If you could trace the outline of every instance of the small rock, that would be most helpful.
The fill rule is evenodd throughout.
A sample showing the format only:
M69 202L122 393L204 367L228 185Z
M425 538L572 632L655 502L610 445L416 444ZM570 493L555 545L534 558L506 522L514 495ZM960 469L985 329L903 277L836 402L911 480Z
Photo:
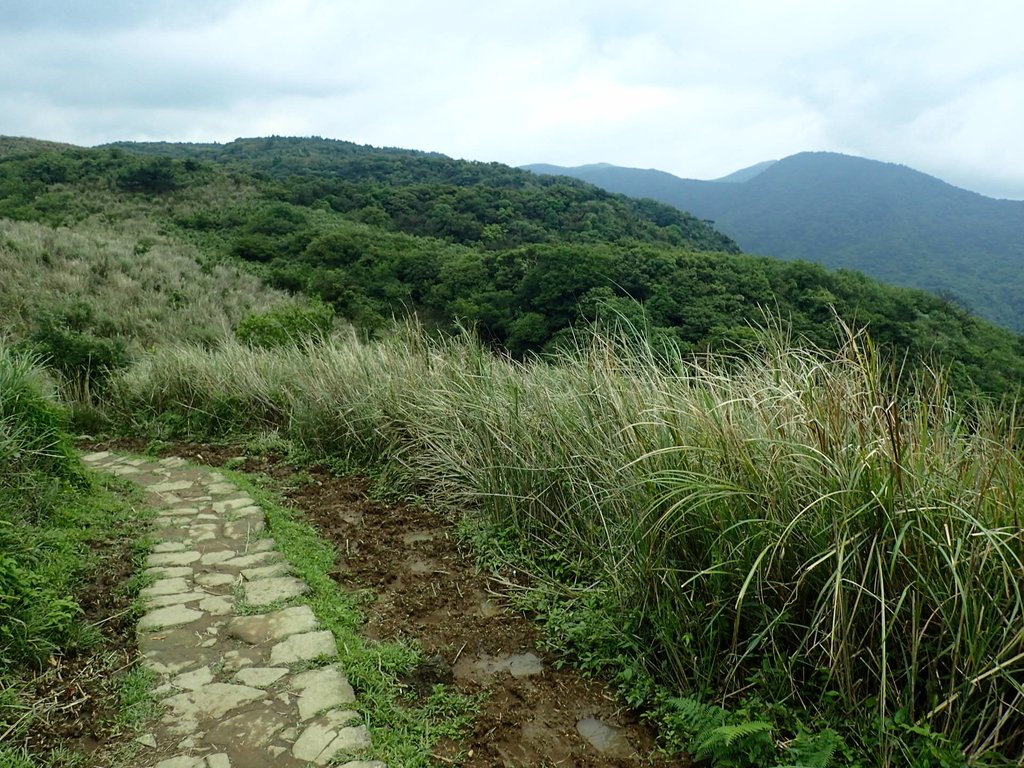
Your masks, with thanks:
M139 736L134 740L141 745L151 748L157 748L157 742L155 736L151 733L150 733Z

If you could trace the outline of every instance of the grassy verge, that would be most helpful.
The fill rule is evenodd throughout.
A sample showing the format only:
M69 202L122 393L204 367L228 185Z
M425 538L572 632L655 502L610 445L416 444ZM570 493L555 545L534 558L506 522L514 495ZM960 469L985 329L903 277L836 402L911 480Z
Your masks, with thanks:
M57 766L88 765L83 752L61 746L65 737L78 731L112 739L124 727L114 722L120 688L124 672L134 656L129 645L123 645L121 624L131 639L131 618L118 604L131 605L130 585L111 580L117 567L131 568L131 543L139 536L139 512L81 466L64 431L63 413L46 395L35 363L0 347L0 766Z
M434 746L443 738L456 739L471 720L477 705L476 700L447 690L439 684L426 699L417 699L401 681L415 670L421 659L419 647L409 643L372 641L359 634L364 619L361 607L367 596L346 593L330 575L335 569L336 553L333 546L323 541L311 527L303 522L269 490L255 483L246 475L225 470L231 479L253 496L265 511L269 533L290 563L296 575L309 585L311 591L302 600L309 604L323 627L332 631L339 645L339 662L357 693L356 709L364 715L373 739L373 757L397 768L425 768L434 764L431 758Z
M1020 654L1024 552L1019 517L1023 476L1014 413L982 405L966 411L955 403L938 374L899 384L864 339L853 339L839 354L797 349L766 339L757 356L696 365L656 354L642 344L596 339L554 364L521 365L492 355L469 339L435 343L411 334L374 345L351 341L262 352L230 344L216 350L182 348L158 352L112 382L110 412L124 425L182 437L276 432L344 465L370 467L391 487L470 513L488 537L506 542L499 556L534 575L535 597L558 643L589 667L611 673L629 700L658 714L667 740L725 765L813 764L811 758L854 765L1014 764L1024 758L1024 655ZM839 734L808 745L801 733Z

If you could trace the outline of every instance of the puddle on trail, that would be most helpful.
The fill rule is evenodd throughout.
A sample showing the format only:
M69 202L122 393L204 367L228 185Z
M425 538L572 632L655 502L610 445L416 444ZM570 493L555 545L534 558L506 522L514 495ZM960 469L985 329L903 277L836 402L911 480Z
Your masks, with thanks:
M629 742L622 728L608 725L600 720L592 717L579 720L576 727L579 734L592 746L601 753L610 757L623 758L630 758L635 756L635 752Z
M431 531L415 531L403 535L402 540L404 544L409 545L433 541L436 537L436 533Z
M482 618L493 618L499 616L503 613L503 608L494 601L488 598L482 601L477 614Z
M436 561L428 559L414 559L408 562L409 571L413 574L420 575L443 574L448 572L439 566L441 565Z
M526 653L495 656L483 654L475 658L461 658L452 669L456 679L481 680L485 678L507 672L514 678L523 678L543 674L544 668L543 662L538 656L531 652Z

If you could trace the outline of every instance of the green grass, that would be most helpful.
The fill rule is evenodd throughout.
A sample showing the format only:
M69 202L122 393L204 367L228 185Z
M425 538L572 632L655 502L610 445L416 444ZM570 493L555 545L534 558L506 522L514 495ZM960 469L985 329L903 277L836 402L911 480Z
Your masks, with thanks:
M33 699L33 682L53 674L54 660L67 655L98 653L95 665L113 676L119 673L112 660L102 653L103 637L99 627L85 622L78 598L91 573L103 566L93 545L118 538L136 538L143 516L131 496L121 496L124 485L92 475L82 466L65 431L66 416L45 387L46 375L31 358L14 353L0 344L0 741L14 746L39 722L61 715L53 710L54 702ZM0 765L43 765L66 768L82 764L83 757L58 749L49 755L26 755L20 748L0 747ZM123 587L130 598L132 584Z
M213 350L190 347L159 350L113 381L108 411L125 429L148 430L158 436L278 435L343 466L371 468L383 485L470 514L481 527L508 542L499 555L532 576L555 640L590 668L611 674L630 701L658 713L666 733L685 732L671 702L689 699L780 722L779 740L805 729L834 728L846 742L839 754L850 764L938 766L959 760L1024 760L1020 709L1024 701L1021 505L1024 483L1015 413L982 403L968 409L956 404L939 373L899 377L885 367L867 339L853 338L837 353L795 348L769 335L749 357L691 362L654 352L641 343L592 338L558 361L520 364L493 355L470 339L432 341L413 332L378 343L339 341L314 347L259 351L232 344Z
M204 265L202 256L193 246L172 236L158 233L153 223L85 223L65 228L52 228L40 224L0 219L0 272L7 277L0 286L0 317L4 317L8 335L15 339L28 337L38 326L39 318L77 307L80 316L85 307L92 319L89 330L102 337L128 340L139 350L170 340L210 342L230 334L235 325L252 312L293 304L285 295L262 285L258 278L230 265Z
M281 503L270 491L243 474L225 471L228 476L254 498L266 513L267 531L291 565L295 575L309 585L311 591L301 599L311 607L322 627L333 632L339 647L338 661L357 694L356 708L363 716L370 729L373 743L372 757L397 768L426 768L433 765L431 757L434 746L444 737L457 738L469 724L478 705L477 700L447 690L441 685L426 700L416 700L400 681L420 663L421 651L413 642L376 642L363 637L359 631L365 619L362 608L368 598L366 594L350 594L340 587L330 575L335 570L336 552L333 546L321 539L313 528L299 519L294 511Z

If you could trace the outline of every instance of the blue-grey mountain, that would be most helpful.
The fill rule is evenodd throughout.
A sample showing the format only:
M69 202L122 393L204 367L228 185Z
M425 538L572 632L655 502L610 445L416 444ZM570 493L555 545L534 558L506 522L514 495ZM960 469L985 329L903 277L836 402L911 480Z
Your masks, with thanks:
M625 168L602 164L568 168L545 165L526 166L536 172L570 175L614 192L663 201L713 222L716 228L735 239L745 251L791 259L804 259L830 267L855 269L891 283L925 289L958 301L980 316L1021 332L1024 325L1024 202L992 199L954 186L903 166L832 153L808 152L746 168L714 181L683 179L661 171Z

